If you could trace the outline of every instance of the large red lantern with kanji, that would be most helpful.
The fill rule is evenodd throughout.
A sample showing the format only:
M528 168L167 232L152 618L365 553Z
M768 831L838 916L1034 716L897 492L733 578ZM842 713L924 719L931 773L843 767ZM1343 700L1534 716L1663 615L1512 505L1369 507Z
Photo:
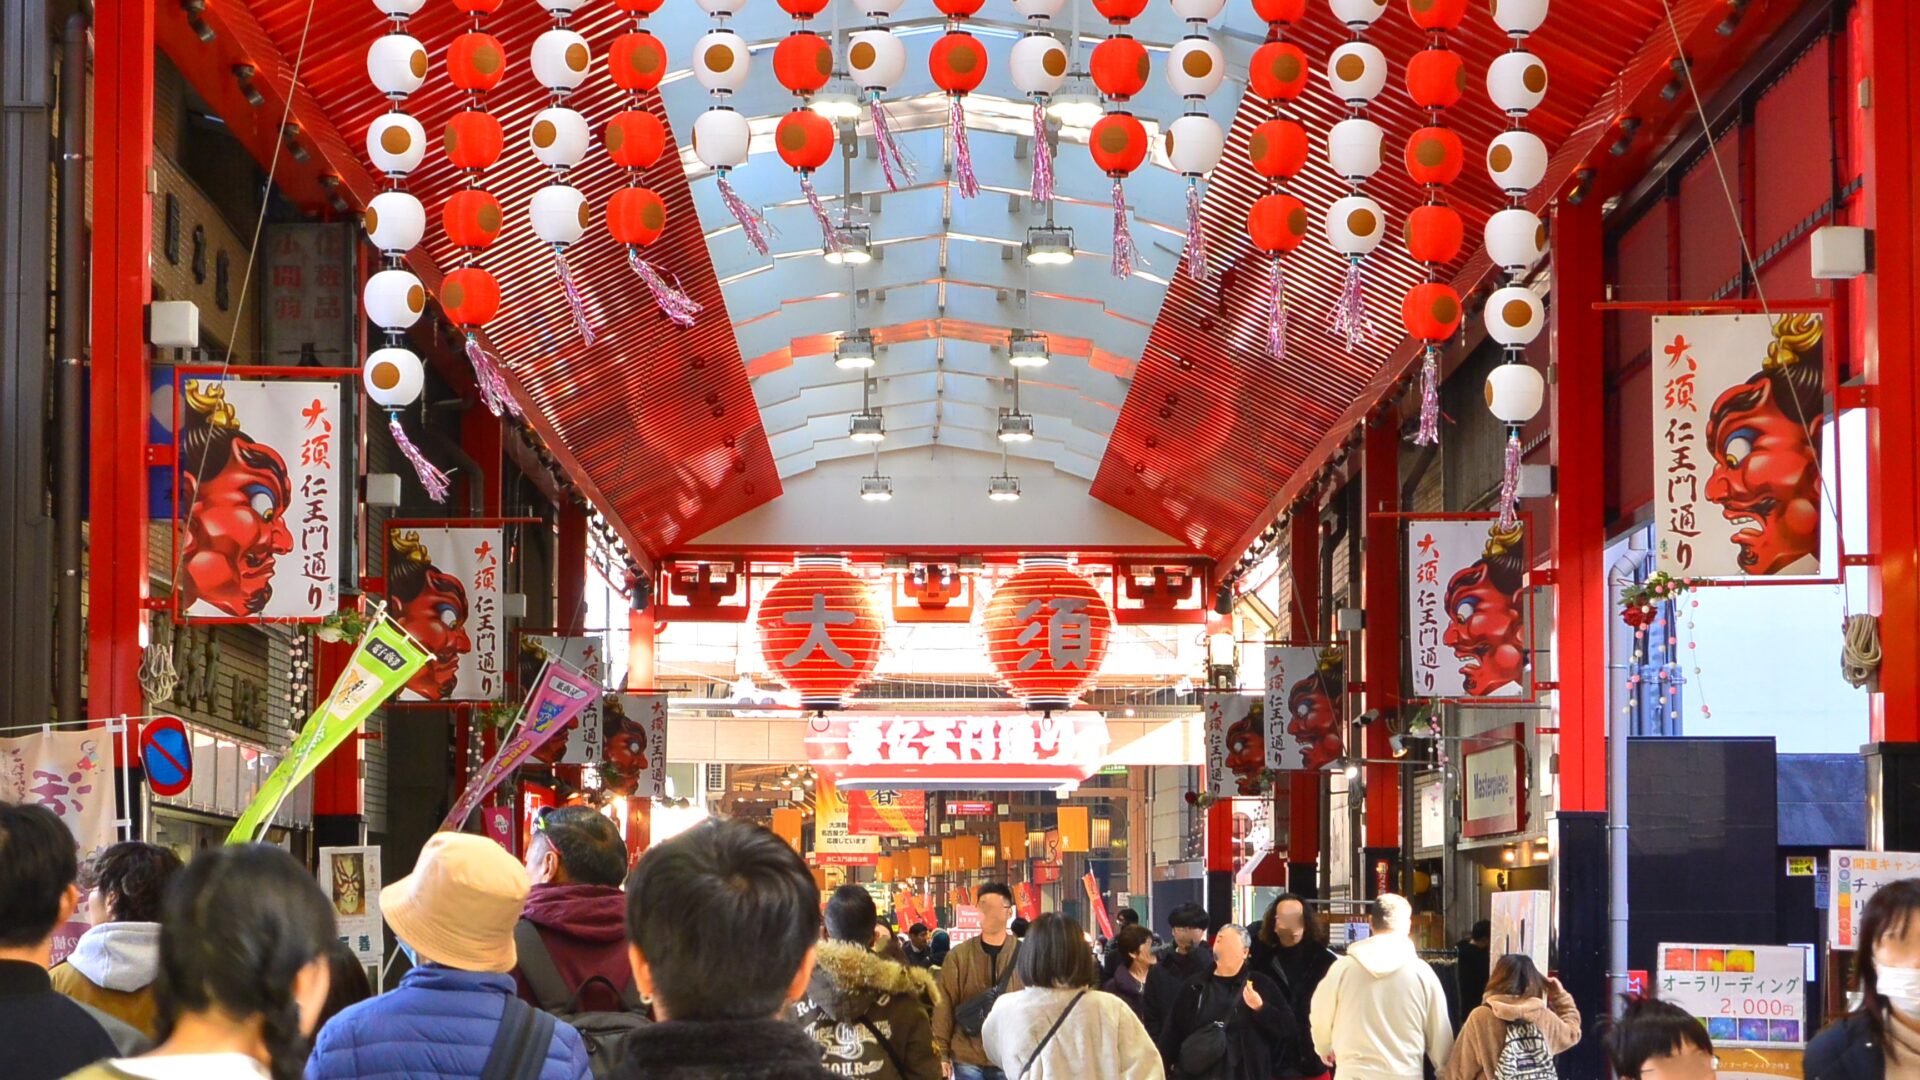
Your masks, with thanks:
M1070 568L1066 557L1044 556L1023 558L1020 569L995 591L984 612L983 631L988 655L1004 688L1028 709L1068 709L1093 685L1108 647L1113 620L1107 600L1093 584Z
M849 570L843 557L802 557L797 560L795 569L782 577L761 601L756 620L762 654L768 666L787 687L800 693L802 706L809 709L836 709L872 675L880 656L885 627L881 609L867 583Z

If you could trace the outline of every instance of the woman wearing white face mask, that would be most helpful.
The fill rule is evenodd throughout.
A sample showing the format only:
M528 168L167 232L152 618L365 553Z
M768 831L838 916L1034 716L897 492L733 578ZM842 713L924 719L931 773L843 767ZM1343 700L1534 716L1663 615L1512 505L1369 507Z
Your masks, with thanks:
M1815 1038L1805 1053L1806 1080L1920 1080L1920 879L1906 879L1886 884L1876 891L1864 909L1858 937L1856 987L1861 997L1859 1008Z

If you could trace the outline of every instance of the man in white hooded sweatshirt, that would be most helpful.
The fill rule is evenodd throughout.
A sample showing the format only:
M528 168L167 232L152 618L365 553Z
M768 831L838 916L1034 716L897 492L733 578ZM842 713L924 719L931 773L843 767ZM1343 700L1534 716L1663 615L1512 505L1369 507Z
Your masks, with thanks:
M1310 1025L1315 1053L1337 1068L1340 1080L1422 1080L1422 1056L1428 1057L1438 1072L1452 1049L1453 1037L1443 988L1429 965L1419 958L1409 935L1411 908L1405 897L1383 893L1369 907L1372 935L1348 947L1347 953L1334 963L1311 998Z

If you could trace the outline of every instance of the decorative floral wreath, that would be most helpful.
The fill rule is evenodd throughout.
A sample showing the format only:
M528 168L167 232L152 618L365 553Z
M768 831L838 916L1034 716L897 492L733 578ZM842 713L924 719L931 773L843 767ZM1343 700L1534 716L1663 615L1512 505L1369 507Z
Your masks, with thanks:
M1653 621L1655 605L1676 599L1698 585L1698 579L1676 577L1665 571L1658 571L1642 582L1624 586L1621 599L1623 621L1630 627L1641 629Z

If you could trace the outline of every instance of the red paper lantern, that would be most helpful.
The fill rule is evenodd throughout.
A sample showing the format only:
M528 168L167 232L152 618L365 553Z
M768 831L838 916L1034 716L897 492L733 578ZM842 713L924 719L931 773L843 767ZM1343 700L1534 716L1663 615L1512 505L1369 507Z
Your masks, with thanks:
M667 53L660 40L648 31L636 30L622 35L614 40L609 52L609 75L616 85L627 91L646 92L658 87L667 70Z
M1405 230L1409 252L1415 261L1426 263L1447 263L1457 257L1462 247L1464 236L1463 224L1458 212L1446 205L1432 204L1414 208L1406 220Z
M1258 125L1250 137L1249 154L1256 171L1266 178L1291 178L1303 168L1309 155L1308 137L1304 127L1296 121L1275 117Z
M828 0L778 0L778 6L791 17L798 20L804 20L813 18L825 10L828 5Z
M1249 236L1255 246L1266 252L1284 253L1293 251L1306 236L1309 228L1308 212L1304 203L1296 197L1285 193L1271 193L1261 197L1249 208L1248 221Z
M491 90L499 84L504 75L506 67L505 51L499 40L490 34L474 31L458 35L450 44L447 59L448 76L455 86L469 92L482 92Z
M449 121L443 133L443 147L450 161L457 167L464 169L482 169L490 167L499 159L503 149L504 133L498 120L487 112L476 110L469 110L455 114Z
M1438 283L1424 283L1411 289L1403 301L1403 321L1410 336L1425 341L1442 341L1452 336L1458 329L1461 319L1461 306L1457 292L1449 285Z
M1306 0L1254 0L1253 8L1258 19L1269 24L1297 22L1305 16Z
M800 693L803 707L811 709L839 708L846 698L870 677L878 662L885 628L881 610L867 583L848 570L844 559L801 557L794 570L783 576L762 599L756 619L763 659L786 686Z
M1103 40L1095 46L1089 58L1089 70L1094 83L1109 99L1125 100L1139 93L1145 86L1150 74L1150 62L1147 50L1138 40L1126 35L1117 35Z
M609 122L603 136L603 141L612 160L624 168L648 168L658 161L665 148L666 132L662 121L652 112L639 109L629 109L616 114Z
M782 39L774 51L773 64L776 80L793 94L810 94L823 88L832 75L833 59L831 43L819 35L808 30L799 30Z
M1407 80L1409 95L1416 104L1425 108L1449 108L1459 101L1466 88L1466 73L1461 57L1453 51L1441 48L1430 48L1414 54L1408 63Z
M644 17L652 14L657 11L663 6L664 0L614 0L614 6L624 14L636 18Z
M935 5L938 10L949 18L959 19L972 17L979 12L984 5L984 0L935 0Z
M1464 17L1468 6L1468 0L1409 0L1409 11L1414 23L1423 29L1431 31L1450 31L1457 28Z
M450 241L456 246L464 248L485 248L497 239L502 225L502 213L500 203L490 192L470 187L459 191L449 198L443 209L443 225Z
M986 50L973 35L959 31L951 31L934 43L929 54L929 70L935 85L950 94L963 94L978 89L987 74L988 60Z
M663 200L652 190L638 186L624 188L614 192L609 201L606 216L608 231L615 241L624 245L649 246L662 234L666 225L666 210Z
M794 169L809 171L819 169L831 158L835 142L835 130L833 122L808 108L797 108L782 117L776 126L775 137L777 151L784 162Z
M462 14L475 16L492 14L498 11L502 5L503 0L453 0L453 8Z
M1415 181L1424 184L1441 185L1448 184L1458 177L1463 165L1463 146L1458 134L1449 128L1438 126L1420 128L1410 137L1405 156L1408 171Z
M1290 42L1270 41L1258 47L1251 59L1249 69L1250 86L1259 97L1269 101L1293 100L1299 96L1306 86L1309 68L1304 51Z
M1093 0L1096 11L1114 25L1123 25L1139 17L1146 10L1147 0Z
M1095 682L1108 645L1113 618L1105 597L1088 580L1071 570L1064 557L1023 558L1020 570L997 589L985 610L982 628L988 655L1005 689L1028 709L1067 709Z
M1137 118L1127 113L1108 113L1093 125L1089 138L1089 148L1095 163L1108 176L1118 178L1131 173L1143 163L1148 151L1148 139L1144 126Z
M497 279L488 271L475 267L455 269L444 276L439 297L443 311L450 321L461 328L483 326L497 315L501 301L501 292Z

